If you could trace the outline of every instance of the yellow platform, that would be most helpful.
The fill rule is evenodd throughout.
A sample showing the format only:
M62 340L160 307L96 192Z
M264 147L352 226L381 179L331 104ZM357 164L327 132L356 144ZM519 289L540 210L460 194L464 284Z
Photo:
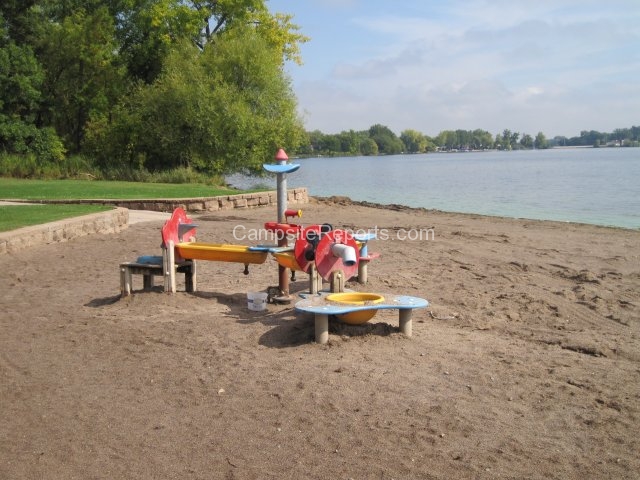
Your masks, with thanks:
M293 251L289 251L283 252L272 253L279 265L283 267L291 269L293 271L300 271L302 270L299 265L296 259Z
M176 253L181 257L187 259L230 262L248 264L261 264L265 262L268 255L267 251L250 251L248 246L228 244L213 244L193 242L183 242L175 245Z

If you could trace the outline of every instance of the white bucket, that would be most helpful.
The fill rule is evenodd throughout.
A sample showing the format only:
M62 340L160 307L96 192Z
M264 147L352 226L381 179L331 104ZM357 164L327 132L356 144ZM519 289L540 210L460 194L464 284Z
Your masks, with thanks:
M262 311L266 309L268 294L263 292L248 292L247 295L248 306L249 310L256 311Z

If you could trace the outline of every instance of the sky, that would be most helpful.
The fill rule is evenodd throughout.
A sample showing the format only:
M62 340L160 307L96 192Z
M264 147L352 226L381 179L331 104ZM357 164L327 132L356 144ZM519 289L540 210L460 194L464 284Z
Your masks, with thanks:
M267 0L270 11L295 15L293 20L311 40L301 46L303 66L288 62L286 66L306 129L332 133L348 130L366 130L373 124L383 124L399 135L404 129L413 129L432 137L444 130L481 128L495 134L507 130L533 135L542 132L549 138L559 135L578 136L583 129L607 132L640 124L640 0Z

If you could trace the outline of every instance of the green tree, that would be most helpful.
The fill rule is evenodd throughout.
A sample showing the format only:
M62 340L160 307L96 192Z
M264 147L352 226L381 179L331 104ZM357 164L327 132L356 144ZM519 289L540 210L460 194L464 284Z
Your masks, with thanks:
M535 148L540 149L545 149L549 148L549 143L546 138L544 134L542 132L538 132L538 133L535 138L534 143Z
M520 135L518 132L513 132L511 135L510 141L510 145L514 146L518 144L518 140Z
M38 128L36 123L42 97L41 90L44 75L42 69L30 47L17 45L10 37L3 18L0 14L0 151L5 153L28 154L35 154L40 161L56 161L63 158L65 151L61 142L53 130L49 128Z
M426 151L428 143L427 137L421 133L415 130L409 129L402 131L400 138L406 148L407 152L412 153L423 153Z
M360 146L360 151L362 155L367 156L376 156L379 152L377 143L370 137L366 137L361 139Z
M202 53L191 43L184 42L168 57L163 71L153 85L141 85L117 113L115 121L109 126L96 125L93 143L96 154L100 152L105 163L115 156L124 164L135 168L140 165L152 170L183 166L214 173L244 172L251 173L260 172L262 163L280 146L294 151L303 142L304 132L296 111L296 102L288 79L283 72L280 64L281 52L268 45L252 26L238 27L206 45Z
M323 137L321 145L321 150L327 154L336 154L341 153L342 146L341 144L341 140L338 134L328 134Z
M319 130L315 130L307 133L310 150L309 153L312 154L319 154L322 150L322 141L325 135Z
M338 136L340 143L340 152L349 155L357 155L360 151L360 139L357 133L353 130L341 132Z
M271 14L267 8L265 0L155 0L151 2L127 0L113 0L112 13L117 20L117 30L120 43L120 52L131 75L150 84L160 74L164 61L175 43L183 39L191 41L202 50L222 34L251 24L262 38L273 48L281 53L278 63L288 60L301 63L299 44L308 41L307 37L299 33L299 27L291 22L292 16L287 14Z
M91 117L107 116L121 95L125 84L124 70L118 66L117 45L115 41L113 21L107 9L103 7L89 13L79 9L59 23L51 23L45 37L41 39L40 51L42 61L46 74L43 88L46 96L47 109L42 112L46 123L52 125L64 140L69 151L80 152L87 123Z
M524 148L529 149L533 148L534 144L534 140L532 136L528 134L523 134L521 139L520 140L520 145Z
M504 129L501 137L496 136L496 144L500 144L500 148L506 150L511 150L517 145L520 134L517 132L513 132L508 129Z
M404 150L404 146L402 142L388 127L378 124L377 124L370 127L369 132L369 136L375 141L378 146L379 152L385 154L399 154Z
M487 131L481 129L477 129L472 132L473 142L473 148L481 150L491 148L493 147L493 138L491 134Z
M458 139L455 131L448 130L444 130L439 133L435 140L435 142L441 149L448 150L454 149L458 148Z

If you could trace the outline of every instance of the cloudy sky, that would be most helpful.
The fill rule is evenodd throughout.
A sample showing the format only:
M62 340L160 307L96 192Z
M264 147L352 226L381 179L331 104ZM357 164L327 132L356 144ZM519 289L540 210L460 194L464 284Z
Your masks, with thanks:
M640 124L640 0L268 0L270 11L294 14L294 21L311 40L302 46L303 66L287 65L307 129L333 133L349 129L364 130L379 122L397 133L410 128L432 136L445 129L485 129L494 134L506 129L534 135L541 131L550 138L556 135L575 136L582 130L608 131Z

